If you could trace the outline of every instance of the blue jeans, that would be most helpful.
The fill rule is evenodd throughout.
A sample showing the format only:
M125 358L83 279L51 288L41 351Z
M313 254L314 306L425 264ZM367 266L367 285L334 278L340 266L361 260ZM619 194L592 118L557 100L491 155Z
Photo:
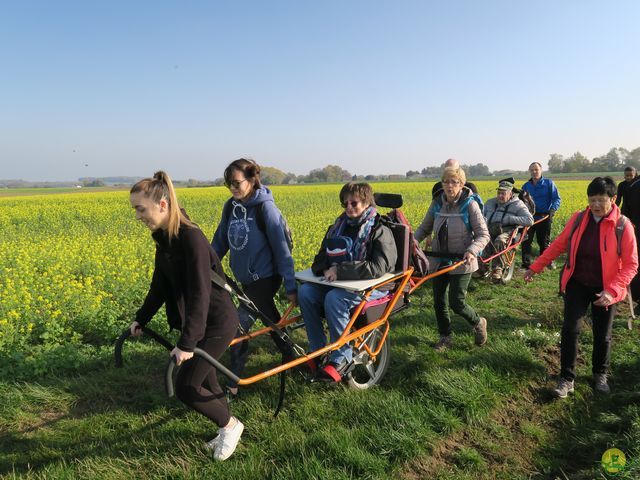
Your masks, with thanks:
M361 303L361 297L356 293L339 288L311 283L305 283L298 287L298 301L305 324L308 338L310 351L315 351L326 346L327 342L323 327L322 320L323 312L327 322L331 343L337 341L344 331L351 317L351 310ZM352 347L347 343L330 354L329 361L339 365L352 360ZM382 296L380 292L374 291L370 298L374 299Z

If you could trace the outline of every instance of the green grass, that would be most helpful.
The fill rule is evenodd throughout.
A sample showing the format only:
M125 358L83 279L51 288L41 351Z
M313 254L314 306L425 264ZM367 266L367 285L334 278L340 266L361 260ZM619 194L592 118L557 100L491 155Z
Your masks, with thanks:
M626 318L616 321L614 332L612 395L602 398L593 395L589 382L591 332L583 332L576 394L565 401L553 401L548 394L557 365L557 339L552 335L560 329L561 303L555 292L558 272L547 272L525 287L519 276L506 287L477 281L468 301L489 319L489 342L485 348L475 348L469 325L454 316L454 347L439 355L430 348L437 338L429 284L414 296L410 308L392 318L391 365L381 386L364 392L304 382L299 376L289 377L285 408L277 419L271 418L277 398L277 379L271 379L244 389L231 411L247 425L240 446L230 460L216 464L202 445L215 435L215 425L164 395L161 381L167 353L149 343L131 341L125 348L125 367L119 371L111 365L110 350L105 350L93 362L61 370L59 375L12 381L8 375L0 381L0 477L5 478L277 478L330 478L334 479L435 478L602 478L599 460L605 449L615 446L625 452L630 466L622 478L636 478L640 473L640 359L639 334L625 330ZM278 361L268 341L256 340L248 368L252 373Z

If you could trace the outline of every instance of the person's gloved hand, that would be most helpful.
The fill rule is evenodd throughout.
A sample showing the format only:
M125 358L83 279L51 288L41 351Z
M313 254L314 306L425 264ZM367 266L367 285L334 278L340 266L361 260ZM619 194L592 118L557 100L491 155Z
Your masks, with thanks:
M549 217L549 219L553 219L554 215L555 215L556 211L555 209L550 209L548 213Z

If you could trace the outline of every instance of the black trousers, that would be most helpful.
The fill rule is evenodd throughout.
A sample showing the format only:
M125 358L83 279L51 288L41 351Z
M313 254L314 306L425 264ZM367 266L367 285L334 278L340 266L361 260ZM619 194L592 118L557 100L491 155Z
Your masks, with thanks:
M230 414L225 395L218 382L215 368L199 357L195 357L183 363L177 374L175 391L177 398L191 408L207 417L221 427L225 426L229 422ZM214 358L219 359L233 338L237 329L237 322L228 321L223 323L217 330L207 331L207 336L198 343L197 347L207 352Z
M630 287L631 293L634 301L640 303L640 273L638 273L631 282ZM636 239L638 240L638 252L640 256L640 228L635 228Z
M242 285L244 291L248 298L252 300L259 310L266 315L276 324L281 316L276 306L274 298L282 283L282 277L276 275L274 276L260 279L250 284ZM237 375L241 376L247 361L249 349L249 341L245 340L230 348L230 370ZM256 318L241 307L239 312L241 328L245 331L249 331L252 326L255 322ZM276 334L272 332L269 334L280 349L286 349L288 348ZM228 386L233 388L238 386L234 382L230 380ZM239 329L236 336L240 336L242 332Z
M446 274L435 277L432 281L434 300L434 306L439 334L446 336L451 335L451 322L450 318L449 307L457 314L463 317L471 326L476 326L479 321L479 316L471 306L466 303L466 297L467 291L471 277L471 272L466 274Z
M566 288L564 303L564 320L561 337L561 377L570 380L575 380L575 367L578 349L578 339L580 331L580 324L587 312L587 308L591 305L593 338L592 368L593 374L606 373L609 367L613 319L615 315L616 306L602 307L593 305L597 295L602 289L585 286L574 280L570 280Z
M547 219L537 224L533 225L528 229L527 238L522 243L522 264L524 268L528 268L532 262L532 245L535 235L541 255L550 245L550 241L552 222L552 218L547 218Z

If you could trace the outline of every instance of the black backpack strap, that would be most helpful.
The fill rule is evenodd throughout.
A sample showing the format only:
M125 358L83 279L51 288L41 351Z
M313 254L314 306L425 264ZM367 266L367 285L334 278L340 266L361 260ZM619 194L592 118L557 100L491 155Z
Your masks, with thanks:
M627 222L629 221L627 217L623 215L620 215L617 222L615 231L616 235L617 245L617 255L621 258L622 250L622 239Z
M585 212L581 211L576 218L572 226L568 241L567 254L565 265L566 267L570 267L570 262L571 246L572 238L574 234L578 228L581 222Z
M234 281L225 275L226 278L222 278L219 274L212 269L211 271L211 279L214 284L225 290L232 295L236 296L248 312L253 314L259 318L267 326L271 328L274 333L283 343L288 348L284 349L274 341L283 355L287 355L294 353L300 356L305 355L304 349L298 345L294 343L286 331L277 326L275 322L266 315L260 311L252 300L246 296Z
M241 291L236 283L225 275L226 281L215 271L211 269L211 278L212 282L238 298L249 311L260 318L265 324L271 328L274 333L282 341L283 345L274 342L281 352L282 358L281 363L284 364L291 358L291 354L294 353L301 357L306 352L299 346L293 342L287 332L277 326L274 322L261 312L249 298ZM279 399L274 414L274 418L277 417L284 403L286 384L286 369L279 374L280 378Z

